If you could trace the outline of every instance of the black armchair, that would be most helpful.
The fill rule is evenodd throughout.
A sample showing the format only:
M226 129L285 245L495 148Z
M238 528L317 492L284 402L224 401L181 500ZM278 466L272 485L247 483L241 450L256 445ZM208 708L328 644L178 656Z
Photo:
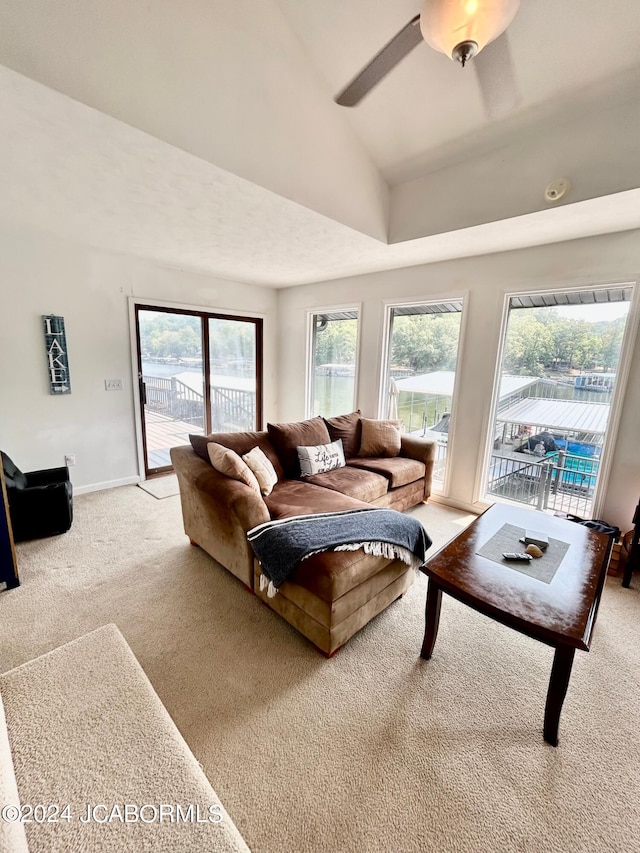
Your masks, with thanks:
M23 473L4 452L0 452L6 483L10 515L14 539L17 542L65 533L70 527L73 519L72 488L67 467L63 467Z

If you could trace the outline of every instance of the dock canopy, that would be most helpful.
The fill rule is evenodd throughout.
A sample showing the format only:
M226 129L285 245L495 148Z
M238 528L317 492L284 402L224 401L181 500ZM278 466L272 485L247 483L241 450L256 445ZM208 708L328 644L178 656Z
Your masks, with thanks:
M610 406L605 404L552 399L526 398L498 413L497 422L525 425L560 432L577 432L601 435L606 432Z
M417 375L395 380L399 391L409 392L433 395L453 396L455 371L437 371L430 373ZM540 381L540 377L503 375L500 382L500 399L513 395L535 384Z

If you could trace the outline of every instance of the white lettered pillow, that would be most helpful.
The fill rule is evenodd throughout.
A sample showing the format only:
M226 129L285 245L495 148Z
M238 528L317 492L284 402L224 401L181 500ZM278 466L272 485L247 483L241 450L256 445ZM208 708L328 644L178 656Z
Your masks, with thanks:
M253 472L258 482L263 495L267 496L272 492L273 488L278 481L276 472L271 462L260 448L257 446L246 454L242 456L243 460Z
M342 440L340 439L328 444L313 446L304 446L296 448L302 477L307 477L322 473L345 466L346 462L343 450Z

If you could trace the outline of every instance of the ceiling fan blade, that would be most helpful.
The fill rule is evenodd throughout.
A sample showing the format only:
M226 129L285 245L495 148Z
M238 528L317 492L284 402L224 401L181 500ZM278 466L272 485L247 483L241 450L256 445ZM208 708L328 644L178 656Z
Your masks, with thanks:
M419 24L421 15L417 15L394 36L341 92L334 99L336 103L342 106L354 106L415 47L423 40Z
M486 46L472 61L475 68L486 112L489 118L499 118L511 112L520 102L520 93L516 84L514 67L506 32L498 38Z

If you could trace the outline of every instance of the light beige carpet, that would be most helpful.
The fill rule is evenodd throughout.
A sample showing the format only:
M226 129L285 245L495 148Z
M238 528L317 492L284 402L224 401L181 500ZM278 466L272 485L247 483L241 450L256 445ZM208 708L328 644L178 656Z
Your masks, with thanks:
M635 851L640 849L640 756L636 739L640 714L640 579L635 575L631 590L622 590L619 577L608 579L590 654L578 653L560 724L560 745L556 750L543 742L540 729L553 650L483 618L445 596L438 639L431 662L420 660L426 581L422 576L402 601L395 603L328 660L200 550L189 545L182 531L179 500L153 501L135 486L81 496L75 501L76 519L68 535L18 546L22 587L0 594L0 672L103 624L116 622L254 853L361 853L439 851ZM436 543L441 544L470 519L433 503L417 511Z

